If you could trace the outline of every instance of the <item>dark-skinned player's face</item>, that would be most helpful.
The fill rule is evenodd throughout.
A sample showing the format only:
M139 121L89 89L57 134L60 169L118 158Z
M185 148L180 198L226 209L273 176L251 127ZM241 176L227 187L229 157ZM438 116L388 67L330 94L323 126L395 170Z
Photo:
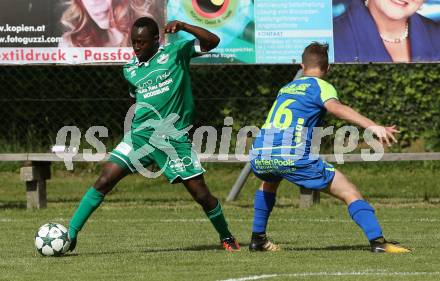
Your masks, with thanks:
M133 27L131 31L131 38L133 49L139 61L146 61L152 57L157 51L159 46L159 35L152 35L150 31L147 27Z

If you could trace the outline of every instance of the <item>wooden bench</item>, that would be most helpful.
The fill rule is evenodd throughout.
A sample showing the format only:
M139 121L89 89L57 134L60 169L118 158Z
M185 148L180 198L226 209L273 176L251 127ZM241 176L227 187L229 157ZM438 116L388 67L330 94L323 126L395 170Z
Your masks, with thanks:
M27 208L32 209L46 208L47 204L46 181L51 178L50 168L51 162L63 162L64 160L53 153L14 153L10 154L0 154L0 161L6 161L23 162L23 166L20 170L20 179L25 182L26 186ZM245 167L227 197L227 201L233 201L237 197L243 186L250 172L250 166L247 159L247 155L236 155L232 154L219 156L220 155L211 155L199 154L201 162L222 163L247 163ZM378 161L413 161L440 160L440 153L387 153ZM300 196L300 207L309 207L314 203L318 203L320 198L319 192L303 189L301 187ZM360 154L344 154L344 162L360 162L364 161ZM78 154L71 160L74 162L91 162L83 158L83 154ZM320 155L321 158L329 162L336 162L335 155ZM106 161L107 156L101 161Z

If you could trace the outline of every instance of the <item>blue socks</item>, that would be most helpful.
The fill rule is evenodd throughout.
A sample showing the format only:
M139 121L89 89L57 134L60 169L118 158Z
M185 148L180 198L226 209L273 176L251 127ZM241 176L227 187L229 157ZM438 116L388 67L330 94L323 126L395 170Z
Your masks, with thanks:
M375 215L375 212L373 208L370 204L363 200L358 200L353 202L348 206L348 210L351 217L362 230L367 237L369 241L371 241L380 237L383 237L382 230Z
M383 237L382 230L375 215L375 212L372 206L364 200L358 200L347 206L351 217L362 230L367 237L369 241L382 237ZM265 233L269 217L275 203L276 195L275 193L265 192L257 189L254 199L254 210L253 233Z
M257 190L255 194L254 201L254 210L253 233L265 233L268 220L271 212L275 203L276 195L275 193L260 191L262 190Z

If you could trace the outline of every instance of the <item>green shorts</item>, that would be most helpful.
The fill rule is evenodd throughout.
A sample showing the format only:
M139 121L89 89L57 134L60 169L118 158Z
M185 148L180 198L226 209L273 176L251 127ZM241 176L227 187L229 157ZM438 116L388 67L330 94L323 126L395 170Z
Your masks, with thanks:
M156 177L163 173L170 183L175 183L195 177L204 173L205 171L201 165L196 152L193 150L191 142L186 135L177 140L173 139L169 139L149 138L128 132L124 138L110 154L109 161L118 165L123 169L128 170L132 173L138 172L144 175L149 173L148 177ZM147 167L151 166L154 162L158 166L159 171L152 172L147 171Z

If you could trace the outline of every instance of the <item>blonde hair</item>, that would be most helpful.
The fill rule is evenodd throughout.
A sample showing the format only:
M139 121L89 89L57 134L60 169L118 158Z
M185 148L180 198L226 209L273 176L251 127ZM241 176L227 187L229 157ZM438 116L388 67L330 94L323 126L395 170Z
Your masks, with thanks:
M65 3L68 7L63 14L61 18L61 22L66 31L63 37L66 44L76 47L95 47L103 46L108 38L107 32L103 37L103 32L88 14L81 0L70 0ZM112 0L110 12L110 28L115 28L121 32L124 37L119 47L131 46L130 33L132 25L137 18L145 16L152 17L158 24L158 26L163 26L163 0L158 1L146 0Z

